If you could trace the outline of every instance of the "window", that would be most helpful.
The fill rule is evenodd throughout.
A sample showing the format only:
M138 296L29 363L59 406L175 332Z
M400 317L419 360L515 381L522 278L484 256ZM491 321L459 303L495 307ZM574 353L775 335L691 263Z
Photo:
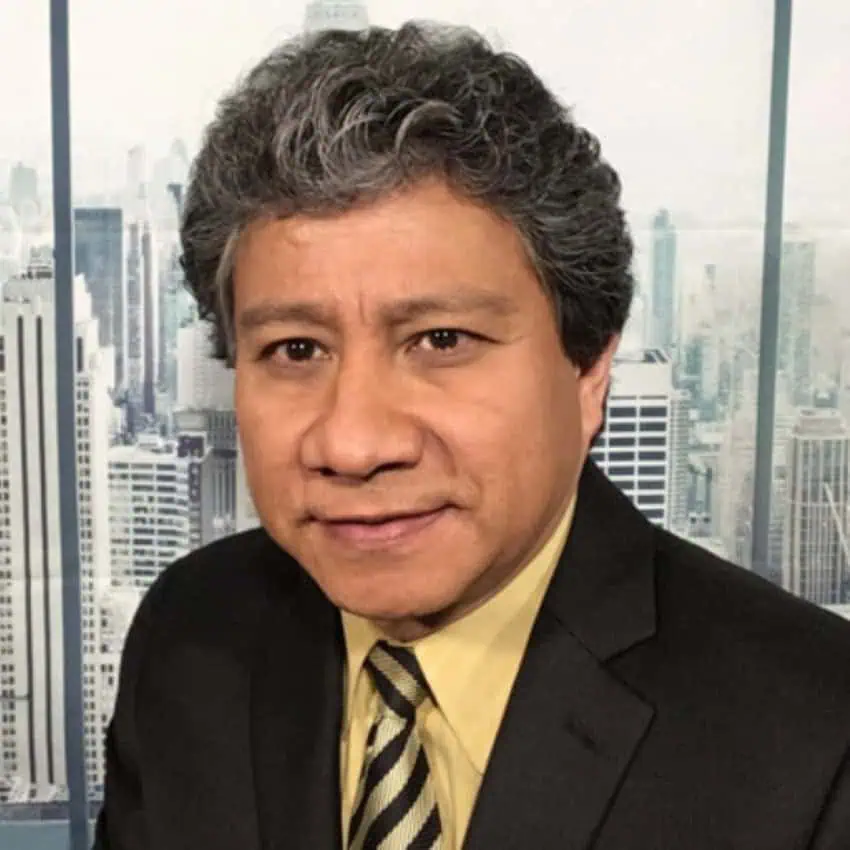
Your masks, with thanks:
M0 613L4 625L0 656L0 846L7 846L2 823L8 817L37 819L61 816L65 782L63 746L64 700L61 617L61 541L33 520L43 508L52 523L58 509L42 487L54 485L58 471L52 463L58 436L49 381L56 367L44 337L51 323L53 223L48 2L0 3L0 71L3 118L0 122L0 336L3 355L0 370L0 472L4 518L0 531ZM45 296L40 306L26 296L35 292ZM60 803L51 815L51 806L38 807L51 799Z
M772 481L769 494L753 491L773 15L773 4L759 0L565 2L559 15L546 0L497 4L411 0L366 4L352 12L330 4L248 0L247 7L226 2L216 15L198 15L196 0L150 0L136 4L70 0L74 263L85 291L76 319L76 421L61 424L75 430L82 572L90 576L111 570L111 594L84 582L81 597L85 674L86 771L91 799L97 801L103 789L103 732L116 686L113 659L120 653L128 621L118 596L142 591L184 551L257 521L238 466L234 418L228 406L231 376L207 360L194 306L183 289L177 257L177 218L188 167L218 97L242 71L280 40L310 25L346 22L396 25L406 18L430 17L472 24L527 59L597 135L623 180L625 208L636 242L637 298L615 367L606 423L592 456L650 519L748 568L754 499L769 498L772 578L794 592L826 605L844 605L850 562L850 327L847 288L850 222L849 113L841 99L850 88L850 7L841 0L807 0L795 5L790 88ZM22 269L48 275L53 247L48 0L0 4L0 79L16 81L4 88L0 143L0 285ZM21 362L12 311L0 300L0 622L9 625L0 641L0 689L29 694L21 634L44 626L27 620L20 600L35 589L22 555L21 434L36 433L36 423L21 424L20 404L7 382ZM30 701L0 697L0 845L5 846L4 811L63 796L60 756L44 769L60 735L35 741L35 763L16 732L33 712L51 713L54 732L62 721L62 675L54 664L49 681L35 682ZM58 565L57 541L43 540L32 551ZM54 628L45 647L62 639ZM37 592L59 594L50 582Z
M850 303L847 290L850 250L850 158L846 141L850 136L850 114L837 106L850 83L850 6L833 0L809 0L794 6L789 85L784 231L782 240L774 445L773 491L771 507L773 560L782 570L778 578L785 587L817 604L835 606L840 613L850 612L845 578L850 570L850 552L847 545L850 515Z

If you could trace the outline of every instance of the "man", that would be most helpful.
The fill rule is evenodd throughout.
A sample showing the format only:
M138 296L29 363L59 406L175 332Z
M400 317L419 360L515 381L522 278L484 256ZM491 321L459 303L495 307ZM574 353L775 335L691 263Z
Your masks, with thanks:
M193 167L182 230L187 281L213 328L216 354L235 367L236 407L248 479L263 528L207 546L166 570L143 600L126 644L117 703L108 734L106 795L95 838L100 850L351 848L358 850L662 850L846 850L850 845L850 630L843 622L649 524L586 457L601 425L613 358L632 298L631 244L619 204L619 182L590 133L578 126L522 61L493 52L469 31L409 25L398 31L329 32L286 44L261 63L222 104Z

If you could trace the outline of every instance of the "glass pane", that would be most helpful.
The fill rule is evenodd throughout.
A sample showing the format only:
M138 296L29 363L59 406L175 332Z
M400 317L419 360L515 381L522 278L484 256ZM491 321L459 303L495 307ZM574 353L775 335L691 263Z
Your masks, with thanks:
M61 549L58 502L57 423L55 417L55 360L50 91L49 3L0 3L0 100L4 120L0 121L0 846L35 846L52 832L19 822L67 818L64 708ZM58 823L56 835L67 841L67 828ZM16 834L28 836L24 845L16 843Z
M848 526L850 519L850 295L847 285L850 270L850 115L844 104L850 84L850 6L840 0L811 0L795 4L791 51L785 217L782 259L777 387L776 448L774 472L783 585L796 594L850 617Z
M146 4L70 0L70 27L75 266L90 322L77 315L79 327L85 325L87 382L77 390L90 408L90 436L81 447L80 544L87 557L88 581L83 594L84 687L87 773L90 798L95 804L103 797L104 732L113 710L122 645L140 598L163 568L188 551L256 521L242 478L237 475L237 451L231 373L207 358L207 332L183 286L178 260L177 221L189 163L217 99L237 77L282 38L297 31L304 11L279 2L252 1L249 15L243 7L222 7L222 14L199 15L195 0L156 0Z
M621 173L626 210L637 244L636 274L638 295L615 368L607 422L593 449L593 457L652 520L745 566L750 563L759 319L773 17L772 5L760 2L684 4L659 0L638 4L623 0L602 4L570 3L562 16L527 13L492 10L487 17L509 48L529 57L581 119L599 136L605 153ZM616 452L627 446L659 464L635 468L622 465ZM644 478L654 490L651 499L645 495Z

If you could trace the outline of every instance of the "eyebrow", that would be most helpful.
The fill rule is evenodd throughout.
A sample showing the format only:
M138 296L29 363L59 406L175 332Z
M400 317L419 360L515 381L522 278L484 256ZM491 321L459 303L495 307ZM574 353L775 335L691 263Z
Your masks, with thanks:
M441 314L486 313L500 317L507 317L515 313L519 307L514 300L505 295L489 291L475 290L445 294L420 296L399 300L381 307L378 312L380 322L391 328L411 323L428 315ZM267 301L245 309L238 317L238 327L246 333L274 323L297 322L331 328L338 327L338 321L333 311L314 301Z

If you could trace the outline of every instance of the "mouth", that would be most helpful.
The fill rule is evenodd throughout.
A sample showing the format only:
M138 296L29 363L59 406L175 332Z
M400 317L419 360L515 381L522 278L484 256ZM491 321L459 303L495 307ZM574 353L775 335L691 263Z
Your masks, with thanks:
M448 512L450 506L444 505L431 510L416 512L397 512L376 515L370 514L360 514L336 517L319 518L319 522L329 536L338 542L351 546L366 548L382 547L406 541L430 527Z

